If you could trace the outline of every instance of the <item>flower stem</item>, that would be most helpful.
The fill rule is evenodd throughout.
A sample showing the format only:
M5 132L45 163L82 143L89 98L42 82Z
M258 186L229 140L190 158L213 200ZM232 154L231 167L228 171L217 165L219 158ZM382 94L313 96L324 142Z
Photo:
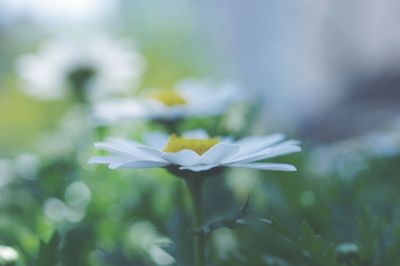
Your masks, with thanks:
M194 229L200 228L203 224L203 219L201 211L202 207L202 199L201 195L202 193L202 188L203 178L190 177L184 179L190 195L192 203L193 219L193 223ZM204 266L204 256L205 240L204 235L198 234L193 236L193 242L195 261L195 266Z
M181 119L177 119L168 121L162 120L158 120L159 123L167 130L169 134L178 134L180 133L179 129L182 121Z

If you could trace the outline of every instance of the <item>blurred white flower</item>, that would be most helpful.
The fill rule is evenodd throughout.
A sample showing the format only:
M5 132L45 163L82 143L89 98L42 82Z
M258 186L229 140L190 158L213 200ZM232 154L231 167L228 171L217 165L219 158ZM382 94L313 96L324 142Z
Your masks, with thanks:
M20 56L16 62L16 69L23 82L22 87L27 94L43 100L54 99L59 99L68 96L73 96L91 101L97 100L112 95L125 95L139 82L144 66L144 61L142 57L127 40L115 40L108 37L99 35L73 39L57 39L45 45L42 50L35 54L28 54Z
M23 22L25 27L35 26L36 30L50 30L57 33L71 27L78 29L87 28L93 29L94 26L101 25L106 22L108 17L114 14L117 8L117 1L109 0L59 0L55 1L51 0L2 0L0 3L0 22L4 21L10 28L18 22Z
M17 261L19 256L17 251L14 248L7 246L0 245L0 261L1 265L9 265Z
M318 176L323 176L335 174L339 175L339 177L347 178L354 177L363 170L367 169L368 165L368 160L376 158L392 158L400 155L400 121L392 120L387 128L376 130L365 135L351 138L329 144L321 145L313 149L309 158L309 168Z
M350 178L355 176L367 167L366 153L360 149L359 143L351 139L349 140L327 145L322 145L313 149L309 157L308 164L309 169L317 176L322 177L336 174L340 177L345 179Z
M400 128L395 128L391 130L385 130L373 132L367 135L362 139L371 156L381 157L385 158L386 157L397 157L400 153Z
M207 133L201 130L184 134L180 137L173 135L169 136L163 133L154 133L145 135L145 144L123 139L110 139L105 142L96 143L94 147L108 151L111 155L95 157L90 160L90 163L99 164L107 164L110 169L123 168L141 168L164 167L173 167L173 169L184 170L195 172L206 171L214 168L227 167L248 168L264 170L291 171L297 170L293 165L278 163L273 163L257 162L263 160L300 151L299 142L292 140L283 141L285 137L281 134L258 137L259 136L247 137L237 141L233 141L228 138L209 138Z
M226 82L219 84L214 84L207 81L199 80L191 80L187 79L178 83L173 90L159 90L151 91L145 94L132 99L117 99L101 102L95 105L93 112L94 118L100 123L106 123L123 120L140 119L144 119L168 121L175 120L187 117L198 117L216 115L223 113L232 103L244 99L238 86L231 82Z

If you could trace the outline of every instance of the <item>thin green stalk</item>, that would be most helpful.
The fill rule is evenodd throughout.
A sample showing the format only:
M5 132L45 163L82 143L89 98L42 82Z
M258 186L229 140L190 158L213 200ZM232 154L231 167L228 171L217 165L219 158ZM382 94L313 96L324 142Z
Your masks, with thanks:
M159 123L164 126L164 127L168 132L170 134L178 134L180 133L179 129L181 125L182 120L180 119L176 119L174 120L167 121L163 120L158 120Z
M193 225L194 229L200 228L203 224L203 219L201 211L202 209L202 188L203 178L195 177L187 178L184 179L190 195L192 203L193 221ZM205 239L204 235L198 234L193 235L193 242L195 261L195 266L204 266L204 259Z

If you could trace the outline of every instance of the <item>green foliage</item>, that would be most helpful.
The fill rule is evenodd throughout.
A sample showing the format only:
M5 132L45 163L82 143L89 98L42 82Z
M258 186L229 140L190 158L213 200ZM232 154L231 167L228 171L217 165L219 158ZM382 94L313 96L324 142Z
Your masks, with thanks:
M369 168L353 178L345 180L338 176L317 177L303 170L299 173L254 173L252 179L244 172L240 172L241 183L226 185L236 178L236 172L226 171L226 179L216 177L207 180L205 188L207 194L204 211L206 222L205 226L217 225L218 229L210 231L207 237L207 260L210 265L237 265L356 266L400 265L400 217L396 208L400 202L398 195L397 179L393 178L399 171L399 158L387 159L376 158L369 161ZM111 171L103 167L81 167L74 159L74 154L61 158L46 159L41 164L35 179L26 179L17 175L14 180L2 189L1 211L9 213L8 218L0 220L0 234L3 244L16 247L20 250L20 261L30 265L156 265L158 256L153 245L166 238L171 239L171 244L162 247L166 253L173 257L179 265L191 265L191 223L188 199L181 180L171 175L166 170L120 171ZM91 192L90 202L84 206L68 205L65 190L76 181L86 183ZM67 214L58 220L51 220L45 210L49 199L58 199L63 205ZM230 229L220 229L221 221L235 221L247 196L242 194L244 184L252 196L251 204L246 205L245 215L240 215L238 222ZM293 156L299 169L306 169L307 154ZM83 211L82 218L67 215L72 211ZM45 242L53 228L57 231Z
M274 217L269 220L263 218L261 221L272 227L279 235L283 237L289 242L297 248L299 253L302 253L307 260L309 260L309 265L317 265L336 266L336 256L334 247L334 243L328 244L322 239L321 235L316 234L312 227L305 221L301 224L298 235L292 232L288 228Z
M55 266L59 265L60 260L60 256L61 236L56 231L48 242L42 241L40 242L40 246L38 254L38 257L35 265L38 266Z

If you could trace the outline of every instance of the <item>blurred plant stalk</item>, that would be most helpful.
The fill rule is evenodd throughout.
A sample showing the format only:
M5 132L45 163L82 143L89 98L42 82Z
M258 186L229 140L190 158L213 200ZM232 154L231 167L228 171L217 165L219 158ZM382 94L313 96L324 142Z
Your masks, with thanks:
M202 205L202 187L204 178L200 177L194 177L188 177L184 178L185 183L188 189L190 195L192 206L192 211L193 225L194 229L200 228L203 226ZM205 234L193 234L193 246L194 250L195 266L204 266L204 264Z

